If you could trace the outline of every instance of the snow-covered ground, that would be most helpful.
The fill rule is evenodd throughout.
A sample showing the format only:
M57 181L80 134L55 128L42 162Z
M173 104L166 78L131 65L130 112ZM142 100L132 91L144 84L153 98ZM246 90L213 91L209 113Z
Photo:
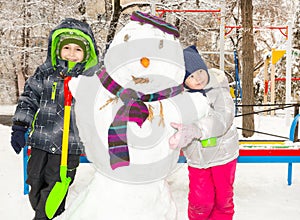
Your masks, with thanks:
M287 164L272 164L268 163L260 164L247 164L239 163L237 167L235 186L235 194L234 198L235 204L235 220L300 220L300 164L293 164L293 182L291 186L287 186ZM10 145L10 139L11 127L0 124L0 141L1 139L0 151L0 219L15 220L28 220L33 218L33 213L27 196L23 195L23 169L22 154L16 155ZM186 220L188 182L186 164L178 164L178 170L171 176L168 179L179 213L179 220ZM286 119L281 114L273 117L267 116L255 116L256 130L287 137L289 136L289 126ZM71 187L68 199L68 205L72 202L78 193L83 190L90 180L94 171L91 164L80 164L77 176L74 183ZM0 106L0 114L12 114L14 110L14 106ZM253 138L258 139L274 139L271 137L256 134ZM241 118L236 118L236 122L237 126L241 127ZM101 207L101 198L97 202Z

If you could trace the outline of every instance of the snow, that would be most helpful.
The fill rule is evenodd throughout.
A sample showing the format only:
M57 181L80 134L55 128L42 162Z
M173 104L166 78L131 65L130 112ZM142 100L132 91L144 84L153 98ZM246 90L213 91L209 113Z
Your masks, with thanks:
M300 164L293 164L293 172L292 185L287 185L287 163L263 163L259 164L249 163L238 163L234 191L235 213L234 220L280 220L285 219L292 220L296 220L300 219ZM0 219L17 220L32 219L34 214L29 202L27 195L23 195L23 169L22 154L16 155L10 145L10 139L11 127L0 124L0 135L2 143L0 147L0 177L1 181L0 194ZM168 178L173 198L176 203L178 211L178 220L186 220L187 199L188 187L188 180L186 164L178 164L178 170ZM276 116L255 116L256 130L288 137L289 133L288 121L283 114L276 114ZM78 172L73 185L71 186L67 202L67 207L71 204L80 192L84 190L90 181L94 172L93 165L81 163L78 169ZM0 106L0 114L13 114L15 106ZM274 138L256 133L253 139L272 139ZM241 118L236 118L235 123L241 128ZM96 204L101 207L101 198L97 198ZM112 213L116 210L112 208Z

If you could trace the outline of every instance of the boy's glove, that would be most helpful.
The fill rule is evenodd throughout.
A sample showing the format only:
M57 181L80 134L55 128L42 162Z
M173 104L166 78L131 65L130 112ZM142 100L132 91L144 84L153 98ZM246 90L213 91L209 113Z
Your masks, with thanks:
M28 129L23 126L17 125L13 125L12 127L11 140L11 144L16 153L19 154L22 149L25 145L26 141L25 140L25 134L27 130Z
M174 135L169 138L169 147L172 149L181 148L185 147L192 142L193 139L196 139L201 138L201 131L198 127L193 124L187 124L189 125L174 123L172 121L171 126L174 128L178 130Z

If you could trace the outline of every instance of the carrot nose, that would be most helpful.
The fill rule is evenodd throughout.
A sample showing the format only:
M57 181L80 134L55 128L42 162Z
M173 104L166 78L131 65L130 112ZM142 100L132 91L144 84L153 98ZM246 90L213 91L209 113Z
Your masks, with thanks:
M150 60L146 57L142 57L140 60L141 63L143 67L147 68L149 66L150 62Z

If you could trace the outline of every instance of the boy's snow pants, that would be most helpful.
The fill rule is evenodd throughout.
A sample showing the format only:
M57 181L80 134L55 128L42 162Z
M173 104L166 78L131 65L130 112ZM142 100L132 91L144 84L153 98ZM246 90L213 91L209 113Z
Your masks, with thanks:
M235 175L237 161L236 159L226 164L212 167L205 169L201 169L188 166L189 174L189 187L188 202L189 200L188 209L188 214L189 220L232 220L234 212L233 193L233 186Z
M34 220L48 220L45 213L45 204L48 196L51 190L56 182L60 182L60 167L61 155L57 154L51 154L45 151L33 148L32 147L30 158L28 162L27 170L28 176L26 183L30 185L29 199L32 207L35 212ZM76 168L78 167L80 159L80 155L68 155L68 170L67 174L72 180L71 185L73 181L76 173ZM65 209L66 195L63 201L57 211L54 217L60 215Z

